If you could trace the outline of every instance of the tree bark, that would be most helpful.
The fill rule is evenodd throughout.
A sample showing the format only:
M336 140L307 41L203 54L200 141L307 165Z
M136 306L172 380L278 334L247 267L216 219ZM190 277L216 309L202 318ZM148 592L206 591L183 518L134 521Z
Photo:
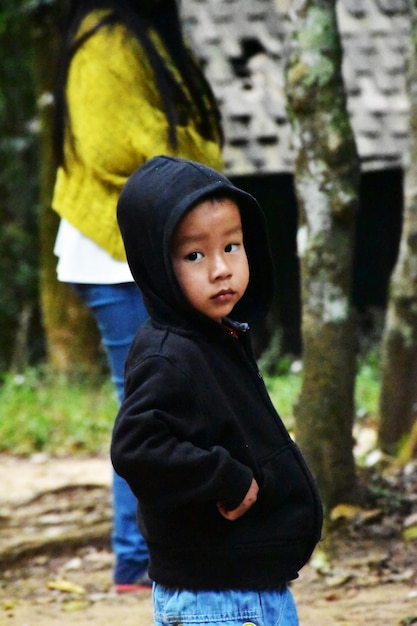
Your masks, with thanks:
M35 60L34 66L40 126L40 170L39 174L40 196L39 222L40 252L39 256L40 274L40 295L46 344L47 360L55 370L65 375L86 374L95 375L102 370L103 360L100 355L99 336L95 323L90 313L66 284L57 281L56 272L56 258L53 253L54 245L59 219L51 208L51 203L56 171L54 163L52 145L53 92L56 67L54 61L58 58L59 42L58 26L62 10L59 2L34 8L32 17Z
M410 139L408 161L405 168L404 187L404 218L398 259L390 281L389 296L384 330L381 345L381 372L380 421L378 434L379 446L384 452L394 454L398 452L401 445L411 433L417 414L417 229L417 2L414 0L413 5L411 50L407 75L407 85L410 104Z
M296 438L317 479L326 511L339 503L355 500L356 476L353 454L354 385L356 370L356 324L350 300L355 216L358 204L359 162L348 116L341 67L341 48L333 0L300 0L294 13L294 31L287 73L288 108L296 146L295 184L299 210L298 245L301 273L303 376L301 393L295 410Z

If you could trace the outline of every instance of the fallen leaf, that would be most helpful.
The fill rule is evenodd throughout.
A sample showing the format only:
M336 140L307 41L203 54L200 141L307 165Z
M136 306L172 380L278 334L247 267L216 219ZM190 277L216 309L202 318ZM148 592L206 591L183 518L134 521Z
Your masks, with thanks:
M330 517L331 521L336 521L341 519L345 519L350 520L355 519L359 515L362 510L359 506L348 504L339 504L331 510Z
M90 605L90 604L91 603L86 600L82 599L77 599L79 600L74 600L67 602L63 605L62 610L66 612L74 612L87 609Z
M364 509L356 505L346 504L339 504L331 510L330 517L331 521L336 521L342 519L350 520L350 521L354 520L359 523L363 524L376 519L381 516L382 512L381 509Z
M404 540L408 541L412 541L416 539L417 539L417 525L415 526L411 526L404 529L402 533Z
M85 594L85 589L79 585L66 580L61 579L56 581L50 581L46 584L49 589L56 590L68 593L74 593L80 595Z
M417 525L417 512L416 512L409 515L404 519L403 524L404 527L408 527L412 526Z
M404 570L399 573L392 574L389 576L389 580L395 582L401 582L408 581L413 579L416 573L414 569L410 568Z
M324 599L328 602L338 601L340 598L340 594L333 593L329 593L324 595Z
M315 570L320 574L327 575L331 573L332 569L327 556L325 552L321 550L316 550L309 564Z

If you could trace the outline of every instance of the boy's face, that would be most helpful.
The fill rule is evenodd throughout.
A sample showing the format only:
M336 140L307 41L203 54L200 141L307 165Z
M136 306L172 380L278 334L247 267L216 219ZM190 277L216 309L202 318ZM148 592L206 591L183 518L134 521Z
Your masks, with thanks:
M174 270L182 291L191 305L197 310L217 322L221 322L222 318L228 315L243 295L249 283L249 267L244 245L240 213L236 203L229 199L203 201L189 211L180 222L173 238L172 258Z

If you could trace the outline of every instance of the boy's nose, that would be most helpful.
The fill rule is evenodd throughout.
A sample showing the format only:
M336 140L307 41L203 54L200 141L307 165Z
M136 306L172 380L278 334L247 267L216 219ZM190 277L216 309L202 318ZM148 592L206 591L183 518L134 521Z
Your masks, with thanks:
M212 279L215 280L220 278L224 278L230 276L231 272L229 262L228 264L227 259L220 255L217 255L213 260L211 271Z

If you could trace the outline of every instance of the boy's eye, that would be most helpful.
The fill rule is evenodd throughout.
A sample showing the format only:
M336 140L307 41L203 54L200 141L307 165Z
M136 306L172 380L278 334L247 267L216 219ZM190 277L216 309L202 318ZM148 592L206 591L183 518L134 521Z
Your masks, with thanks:
M191 261L196 261L201 259L203 255L199 252L192 252L188 254L187 254L185 258L186 260Z
M227 245L226 244L225 251L227 253L236 252L239 248L239 244L235 243L231 243Z

